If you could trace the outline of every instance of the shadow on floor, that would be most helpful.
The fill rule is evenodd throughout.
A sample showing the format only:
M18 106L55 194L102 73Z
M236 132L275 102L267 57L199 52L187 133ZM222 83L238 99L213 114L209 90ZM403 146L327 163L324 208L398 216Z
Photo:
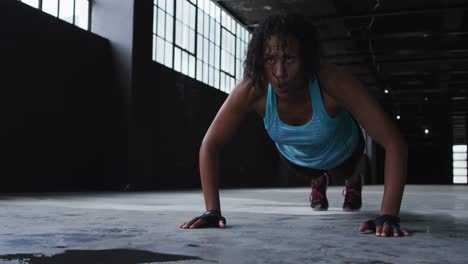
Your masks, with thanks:
M61 264L65 263L70 264L81 264L85 263L90 264L131 264L140 263L163 262L173 261L196 260L200 260L200 257L166 254L156 253L148 251L125 249L111 249L107 250L68 250L63 253L50 256L45 256L41 254L24 254L4 255L0 256L0 263L4 260L8 262L18 260L18 263L25 264Z

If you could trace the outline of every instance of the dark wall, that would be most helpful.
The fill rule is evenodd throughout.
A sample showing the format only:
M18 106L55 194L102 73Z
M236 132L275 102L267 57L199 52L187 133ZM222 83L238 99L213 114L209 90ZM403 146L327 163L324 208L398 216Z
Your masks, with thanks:
M114 102L114 87L110 48L107 40L83 30L26 5L14 0L2 0L0 4L0 30L1 104L0 154L0 173L2 180L0 187L1 191L54 191L99 189L114 186L125 180L123 175L112 175L114 170L112 152L112 139L116 133L113 128L118 119L118 107Z

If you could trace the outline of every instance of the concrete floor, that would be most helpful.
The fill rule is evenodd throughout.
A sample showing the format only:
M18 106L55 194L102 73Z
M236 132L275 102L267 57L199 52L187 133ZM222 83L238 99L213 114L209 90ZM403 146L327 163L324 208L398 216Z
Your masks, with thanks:
M181 230L178 225L203 212L204 205L201 191L154 192L140 193L85 193L4 195L0 196L0 263L54 264L59 263L73 264L110 263L114 264L135 263L212 263L468 263L468 186L407 186L401 211L402 225L412 231L412 236L404 238L379 238L372 234L360 234L357 230L360 223L375 216L379 211L383 186L365 186L363 196L363 207L361 211L349 213L341 211L342 197L342 187L329 187L330 210L316 213L310 209L308 203L309 188L241 189L221 191L222 208L228 223L227 230L213 229Z

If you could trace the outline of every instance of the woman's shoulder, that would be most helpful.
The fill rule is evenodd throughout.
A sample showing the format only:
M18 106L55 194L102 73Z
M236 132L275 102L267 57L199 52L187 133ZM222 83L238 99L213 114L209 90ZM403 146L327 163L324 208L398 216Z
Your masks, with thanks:
M321 78L331 78L333 77L341 71L343 71L343 69L339 66L335 64L329 63L324 63L320 65L319 72Z
M320 67L319 76L321 84L323 84L325 89L329 92L331 91L329 90L335 90L339 88L347 79L350 75L349 71L348 71L344 68L335 64L321 64Z
M263 87L259 88L256 87L254 81L250 78L246 78L242 80L241 80L233 92L237 93L241 97L245 99L248 103L254 104L266 95L267 90Z
M255 86L255 82L250 78L246 78L241 80L234 90L232 91L230 96L234 97L233 99L248 109L253 109L259 114L263 116L264 114L265 102L267 95L267 89L262 87L258 88Z

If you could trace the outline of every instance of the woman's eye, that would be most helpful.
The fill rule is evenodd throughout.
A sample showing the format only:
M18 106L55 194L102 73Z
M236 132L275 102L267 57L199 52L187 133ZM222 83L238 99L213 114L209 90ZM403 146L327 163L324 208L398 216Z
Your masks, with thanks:
M274 59L276 58L268 58L267 57L266 62L270 64L274 64L276 60Z
M296 58L292 56L288 56L285 58L286 62L293 62L295 59Z

